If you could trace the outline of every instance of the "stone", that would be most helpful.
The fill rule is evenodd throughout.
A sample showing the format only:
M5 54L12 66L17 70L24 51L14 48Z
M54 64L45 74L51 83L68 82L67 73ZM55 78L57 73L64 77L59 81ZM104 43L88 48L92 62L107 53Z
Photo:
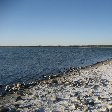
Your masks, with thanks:
M24 94L23 90L19 90L18 92L17 90L17 94L23 96L24 96Z
M10 88L10 86L8 84L5 88L5 91L8 92L9 92Z
M56 80L52 80L52 83L58 84L58 81Z
M15 108L11 108L9 112L17 112Z
M5 107L1 107L0 110L0 112L8 112L9 110L9 108Z
M108 85L109 81L106 79L101 79L100 82L104 87Z
M96 90L99 88L99 85L94 85L93 89Z
M18 103L13 105L17 108L19 108L20 104L19 105Z
M21 110L16 110L16 112L21 112Z
M75 97L80 95L80 94L79 90L77 93L76 91L74 95Z
M88 104L92 106L96 105L95 104L93 100L91 101L89 101Z
M18 107L20 108L31 108L32 104L23 104Z
M2 97L6 95L6 91L4 90L0 92L0 97Z
M16 102L20 100L22 100L21 96L19 96L16 98Z
M75 87L79 87L83 86L83 81L81 80L77 80L79 81L74 81L73 86Z
M1 83L0 86L1 90L3 87L3 85Z
M34 112L45 112L44 108L39 108L39 109Z
M112 108L111 107L109 111L112 112Z

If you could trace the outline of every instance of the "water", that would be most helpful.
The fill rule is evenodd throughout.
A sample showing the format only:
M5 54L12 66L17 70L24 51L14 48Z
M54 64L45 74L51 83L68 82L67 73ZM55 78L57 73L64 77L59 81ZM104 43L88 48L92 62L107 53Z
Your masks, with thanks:
M55 74L59 72L60 71L62 72L71 67L77 67L90 65L95 63L99 61L102 61L107 59L112 58L112 48L85 48L67 47L9 47L11 48L7 47L6 48L2 47L1 49L0 47L0 83L3 84L7 84L19 82L35 80L35 79L39 79L40 76L45 75Z

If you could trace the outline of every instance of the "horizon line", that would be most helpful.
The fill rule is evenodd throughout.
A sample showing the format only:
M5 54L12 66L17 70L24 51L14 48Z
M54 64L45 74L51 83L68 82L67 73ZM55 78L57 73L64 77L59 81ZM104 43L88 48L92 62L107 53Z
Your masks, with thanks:
M92 44L94 45L16 45L18 46L14 45L1 45L0 47L112 47L112 45L102 45L104 44L100 45L98 45Z

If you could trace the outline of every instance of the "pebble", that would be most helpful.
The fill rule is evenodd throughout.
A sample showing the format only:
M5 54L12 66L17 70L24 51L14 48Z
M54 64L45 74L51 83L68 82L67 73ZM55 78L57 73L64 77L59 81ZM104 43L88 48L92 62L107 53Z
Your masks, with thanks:
M0 112L8 112L9 110L9 108L5 107L0 107Z
M0 89L4 88L3 87L2 83L1 85L0 83Z
M34 112L45 112L44 108L40 108L36 111Z
M22 100L22 98L23 97L19 96L16 98L16 102L20 100Z
M16 112L18 111L14 108L12 108L8 111L11 112Z

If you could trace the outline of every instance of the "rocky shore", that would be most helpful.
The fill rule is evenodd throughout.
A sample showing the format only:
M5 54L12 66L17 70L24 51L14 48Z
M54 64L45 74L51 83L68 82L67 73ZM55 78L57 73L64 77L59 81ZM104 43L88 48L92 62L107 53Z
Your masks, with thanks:
M40 81L35 81L27 84L23 83L20 83L6 86L0 85L0 112L112 112L112 59L101 62L100 62L93 65L82 68L77 68L79 69L72 68L61 75L45 77L43 78L46 78Z

